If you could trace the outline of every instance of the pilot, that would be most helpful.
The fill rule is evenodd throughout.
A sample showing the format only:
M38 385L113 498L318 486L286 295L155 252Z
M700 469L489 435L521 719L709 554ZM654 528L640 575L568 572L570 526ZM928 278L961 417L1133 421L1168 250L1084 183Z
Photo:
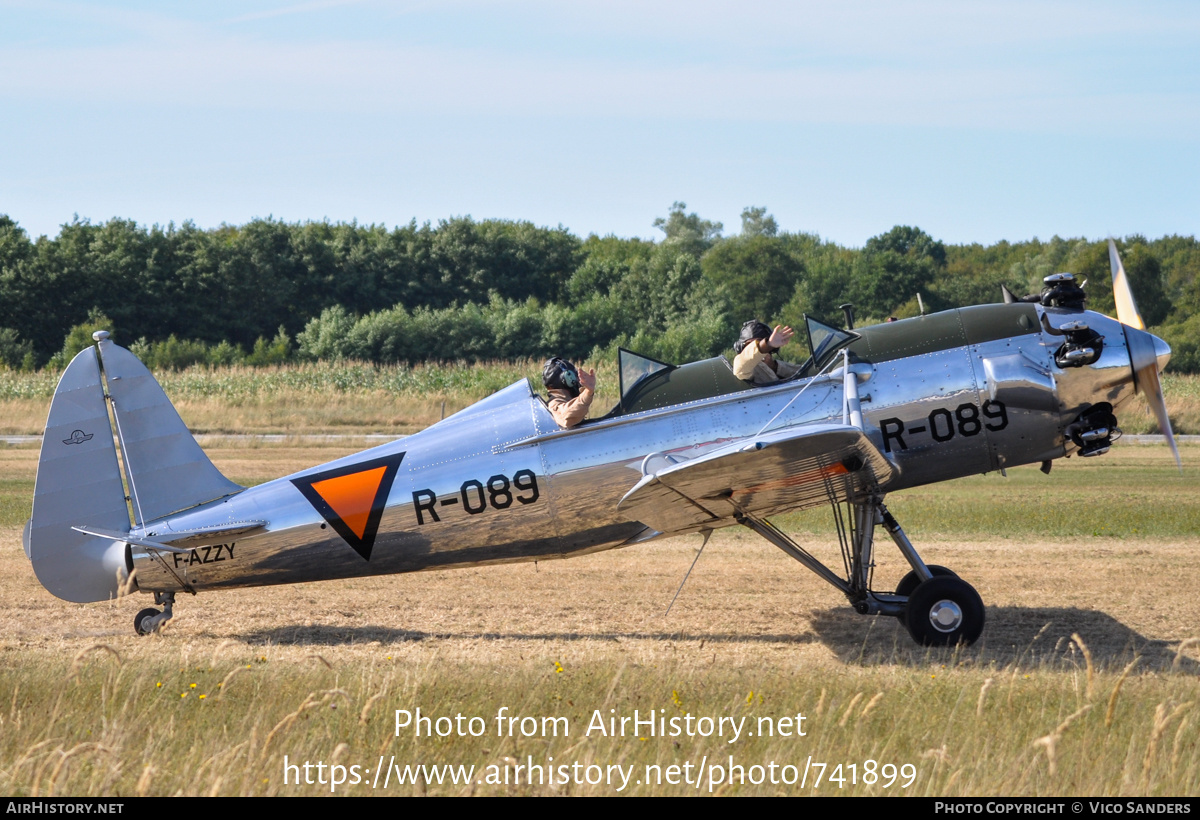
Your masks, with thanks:
M737 354L733 363L733 371L738 378L759 385L771 384L791 377L800 371L800 367L774 358L774 354L791 340L794 334L793 328L777 325L773 330L759 320L750 320L743 325L734 349Z
M586 417L594 396L595 386L595 370L579 371L569 361L556 357L546 361L543 370L543 384L549 391L548 407L559 426L565 429L569 429L579 424Z

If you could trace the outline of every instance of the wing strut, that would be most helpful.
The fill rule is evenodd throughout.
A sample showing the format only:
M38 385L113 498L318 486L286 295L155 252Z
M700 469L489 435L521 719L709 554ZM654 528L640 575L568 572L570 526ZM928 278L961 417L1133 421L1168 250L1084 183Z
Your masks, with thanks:
M678 597L705 548L712 534L712 529L706 529L700 532L703 538L702 544L672 600L664 614L664 618L668 616L674 603Z
M740 513L737 518L738 523L751 529L829 583L853 599L854 591L849 582L841 578L770 522L747 513Z

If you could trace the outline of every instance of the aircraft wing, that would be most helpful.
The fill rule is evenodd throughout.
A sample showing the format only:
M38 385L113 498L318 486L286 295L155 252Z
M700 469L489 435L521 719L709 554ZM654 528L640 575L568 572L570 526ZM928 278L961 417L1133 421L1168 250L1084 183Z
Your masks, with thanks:
M896 468L858 427L840 424L818 424L772 431L735 442L696 458L671 465L644 476L620 501L617 508L628 516L664 533L681 532L730 525L739 509L761 517L847 499L864 490L887 485L896 473Z

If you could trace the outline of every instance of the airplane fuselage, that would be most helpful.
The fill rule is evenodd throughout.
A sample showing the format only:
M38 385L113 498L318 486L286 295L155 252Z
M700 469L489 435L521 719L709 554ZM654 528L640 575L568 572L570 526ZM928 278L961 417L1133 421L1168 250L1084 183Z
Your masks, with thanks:
M169 555L134 545L127 554L143 591L197 590L317 580L570 556L644 542L662 534L620 512L618 502L654 463L685 460L767 431L843 419L843 376L833 372L807 379L696 397L673 405L585 423L571 431L558 428L542 401L523 380L419 433L156 521L142 531L154 537L243 521L264 521L266 525L218 544L207 544ZM864 431L897 470L885 492L1061 457L1074 447L1063 430L1097 400L1119 405L1133 394L1129 358L1118 322L1088 311L1086 322L1106 338L1100 359L1084 367L1059 367L1053 355L1063 342L1040 325L1043 312L1052 327L1081 317L1080 312L1013 304L978 306L862 329L862 337L850 345L864 420Z

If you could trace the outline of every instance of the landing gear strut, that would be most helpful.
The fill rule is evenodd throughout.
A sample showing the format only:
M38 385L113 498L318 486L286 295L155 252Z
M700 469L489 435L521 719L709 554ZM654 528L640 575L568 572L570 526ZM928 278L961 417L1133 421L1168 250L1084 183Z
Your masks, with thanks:
M985 620L985 608L976 590L947 568L924 563L896 520L883 504L881 497L871 496L861 500L832 503L846 577L841 577L768 521L741 509L736 516L738 523L750 528L845 594L858 613L887 615L899 618L917 644L939 646L973 643L981 635ZM874 568L873 537L877 525L883 525L912 569L899 583L895 592L876 592L869 587Z
M148 608L139 611L134 620L134 627L137 634L143 636L157 631L169 620L173 617L174 592L154 592L155 603L163 606L163 610Z

